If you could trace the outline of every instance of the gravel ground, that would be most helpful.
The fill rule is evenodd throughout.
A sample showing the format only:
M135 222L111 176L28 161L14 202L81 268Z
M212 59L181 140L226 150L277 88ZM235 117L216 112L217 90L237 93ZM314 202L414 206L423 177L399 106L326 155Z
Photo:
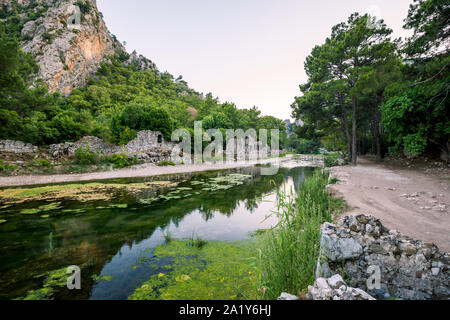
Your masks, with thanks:
M397 230L412 238L435 243L442 251L450 252L450 167L441 163L429 163L421 165L412 166L406 163L402 164L389 162L385 164L378 164L369 159L361 159L357 167L347 166L332 168L332 175L340 180L336 185L331 186L330 189L346 200L350 207L350 211L345 214L366 213L376 216L389 228Z

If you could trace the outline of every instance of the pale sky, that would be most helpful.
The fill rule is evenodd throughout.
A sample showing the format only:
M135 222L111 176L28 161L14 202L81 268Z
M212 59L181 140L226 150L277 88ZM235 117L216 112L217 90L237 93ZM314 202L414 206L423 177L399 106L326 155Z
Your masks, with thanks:
M119 40L127 42L126 48L130 53L134 50L152 60L160 71L167 71L176 77L182 75L192 89L205 93L210 92L222 101L234 102L240 108L258 107L264 115L272 115L282 119L291 118L291 104L299 93L299 85L307 80L303 67L304 62L314 46L322 43L330 35L332 26L346 20L354 12L377 12L394 31L394 37L404 37L407 33L401 28L412 0L139 0L97 0L98 7L103 14L108 28Z

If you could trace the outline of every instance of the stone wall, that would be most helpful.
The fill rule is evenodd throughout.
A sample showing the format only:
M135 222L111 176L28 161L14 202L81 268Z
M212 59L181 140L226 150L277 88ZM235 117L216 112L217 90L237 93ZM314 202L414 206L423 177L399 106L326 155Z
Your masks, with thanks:
M38 152L38 147L35 146L31 144L22 142L20 141L4 140L0 140L0 153L6 153L21 154L34 153Z
M415 300L432 299L450 299L450 275L449 270L450 254L441 252L434 244L411 239L394 230L389 230L383 226L379 220L372 216L362 214L354 216L348 216L341 219L337 226L326 222L321 229L321 242L320 257L317 265L316 279L327 278L339 273L351 287L362 289L372 296L378 299L411 299ZM367 286L367 281L373 274L368 272L370 266L380 267L381 283L381 288L370 290Z

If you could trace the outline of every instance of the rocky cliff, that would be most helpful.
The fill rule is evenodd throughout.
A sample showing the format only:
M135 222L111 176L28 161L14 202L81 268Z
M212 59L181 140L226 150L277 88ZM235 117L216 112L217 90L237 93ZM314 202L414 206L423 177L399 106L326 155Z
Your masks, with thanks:
M94 75L100 65L106 58L124 50L123 46L108 30L97 7L96 0L16 0L0 0L0 6L18 11L23 26L21 31L22 37L22 47L24 51L32 53L40 66L40 71L37 78L41 78L49 87L50 91L59 91L67 96L73 89L84 86L89 78Z

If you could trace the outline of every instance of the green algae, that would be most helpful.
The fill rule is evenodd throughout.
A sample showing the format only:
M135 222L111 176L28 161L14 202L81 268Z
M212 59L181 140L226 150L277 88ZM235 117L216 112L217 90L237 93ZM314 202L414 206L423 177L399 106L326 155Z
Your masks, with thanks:
M46 205L39 206L38 208L28 209L24 209L20 211L21 214L28 215L36 214L49 211L60 209L61 207L59 202L55 203L53 203Z
M63 287L67 285L67 280L69 276L66 272L67 272L67 268L60 268L62 269L53 270L37 276L35 277L38 278L45 277L42 288L36 290L32 290L28 291L27 296L23 298L19 298L18 300L51 300L54 292L54 288Z
M128 204L112 204L107 207L108 208L123 208L121 209L126 208L128 207Z
M23 298L19 298L15 300L51 300L51 296L53 295L53 289L51 288L43 288L36 290L32 290L28 291L27 296Z
M0 219L0 224L6 223L7 221L8 220L2 219Z
M160 245L155 248L154 253L156 260L164 258L172 258L174 262L166 266L167 272L161 272L152 276L129 296L129 300L219 300L250 299L254 297L254 290L255 270L251 263L256 253L255 241L235 242L228 242L210 241L200 247L192 246L190 240L174 240L164 245Z
M11 204L21 203L27 201L33 201L54 199L61 199L66 198L83 202L99 200L110 200L114 197L114 193L124 191L130 194L135 194L143 191L166 187L176 187L179 183L168 181L153 181L151 182L129 183L100 183L70 184L54 185L39 187L17 188L12 188L0 190L0 200L4 200Z
M93 275L92 278L96 283L103 281L109 282L110 281L115 277L112 275L107 275L101 276L97 275Z

